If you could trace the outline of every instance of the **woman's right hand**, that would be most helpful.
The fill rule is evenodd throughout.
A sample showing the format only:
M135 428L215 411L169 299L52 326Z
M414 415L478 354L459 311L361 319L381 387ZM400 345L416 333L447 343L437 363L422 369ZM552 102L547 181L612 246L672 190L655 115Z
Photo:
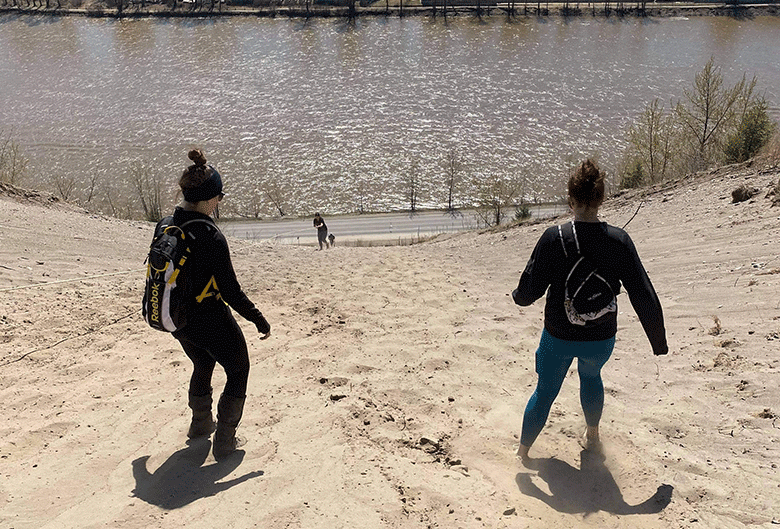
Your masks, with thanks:
M263 315L261 314L259 319L255 322L257 330L261 334L265 335L263 339L267 338L271 331L271 327Z

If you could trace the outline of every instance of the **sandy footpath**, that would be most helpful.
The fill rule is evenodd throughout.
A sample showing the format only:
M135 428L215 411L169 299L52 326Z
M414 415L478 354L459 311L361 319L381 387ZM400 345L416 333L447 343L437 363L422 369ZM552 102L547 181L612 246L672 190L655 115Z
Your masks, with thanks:
M576 439L583 427L576 376L568 378L532 454L538 458L534 469L524 468L515 458L523 409L535 383L533 353L541 332L543 301L521 310L509 296L545 223L496 232L458 234L410 247L336 248L326 251L230 239L234 263L244 288L273 324L273 337L261 342L252 324L242 321L252 361L246 410L240 432L250 440L241 453L218 465L209 453L210 441L187 442L186 388L191 366L174 339L147 327L140 316L143 261L152 229L149 224L97 217L67 206L5 192L0 204L0 528L430 528L697 528L776 527L780 522L780 262L780 210L767 195L780 176L778 168L731 167L651 190L628 227L664 305L671 351L667 357L654 357L625 294L620 295L620 326L615 353L605 369L606 404L602 427L606 458L582 453ZM602 219L621 227L636 212L640 195L630 193L608 201ZM753 199L733 205L730 192L743 182L760 189ZM220 389L225 378L218 372L214 385Z

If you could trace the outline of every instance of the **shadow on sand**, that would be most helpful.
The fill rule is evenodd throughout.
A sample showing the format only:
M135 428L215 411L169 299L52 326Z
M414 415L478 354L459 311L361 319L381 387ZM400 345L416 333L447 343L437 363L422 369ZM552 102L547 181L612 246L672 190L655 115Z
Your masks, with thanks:
M218 482L235 471L243 460L245 454L244 450L238 450L222 461L203 466L209 454L211 443L207 438L187 441L187 447L172 454L158 469L151 473L147 470L146 465L149 456L144 456L133 461L132 466L136 485L133 491L134 496L148 503L170 510L182 507L199 499L215 495L245 481L263 475L263 471L250 472L240 477L224 482Z
M638 505L630 505L626 503L618 486L609 470L604 463L605 456L583 450L580 455L581 459L581 469L576 469L567 463L554 458L532 460L527 467L538 471L538 477L547 483L550 493L549 495L532 482L530 473L518 473L516 477L517 486L523 494L540 500L559 512L572 514L577 513L588 514L603 511L619 515L642 514L651 514L660 512L670 503L673 490L672 485L662 484L652 496Z

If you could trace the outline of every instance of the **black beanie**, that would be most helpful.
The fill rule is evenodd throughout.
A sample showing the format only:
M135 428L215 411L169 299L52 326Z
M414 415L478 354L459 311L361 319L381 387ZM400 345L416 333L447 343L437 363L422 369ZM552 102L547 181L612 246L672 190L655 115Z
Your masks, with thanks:
M182 190L184 198L187 202L194 203L201 201L209 200L220 194L222 191L223 187L220 174L213 167L209 166L211 173L210 178L205 181L197 187L185 189Z

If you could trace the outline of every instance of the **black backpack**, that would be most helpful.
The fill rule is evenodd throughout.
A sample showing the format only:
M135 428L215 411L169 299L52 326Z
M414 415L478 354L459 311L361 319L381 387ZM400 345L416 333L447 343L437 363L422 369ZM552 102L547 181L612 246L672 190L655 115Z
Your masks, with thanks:
M192 254L191 248L194 237L185 231L185 227L196 222L201 222L216 227L211 221L204 219L195 219L185 222L180 226L173 225L173 216L168 216L158 223L147 258L147 271L142 310L145 321L153 328L165 332L172 332L183 328L187 321L187 310L193 299L191 281L188 282L187 263Z
M613 290L608 281L602 276L594 263L582 255L576 233L574 221L557 226L567 261L568 271L565 282L564 297L564 307L568 319L572 324L582 326L592 326L598 323L599 319L611 312L617 312L617 301Z

